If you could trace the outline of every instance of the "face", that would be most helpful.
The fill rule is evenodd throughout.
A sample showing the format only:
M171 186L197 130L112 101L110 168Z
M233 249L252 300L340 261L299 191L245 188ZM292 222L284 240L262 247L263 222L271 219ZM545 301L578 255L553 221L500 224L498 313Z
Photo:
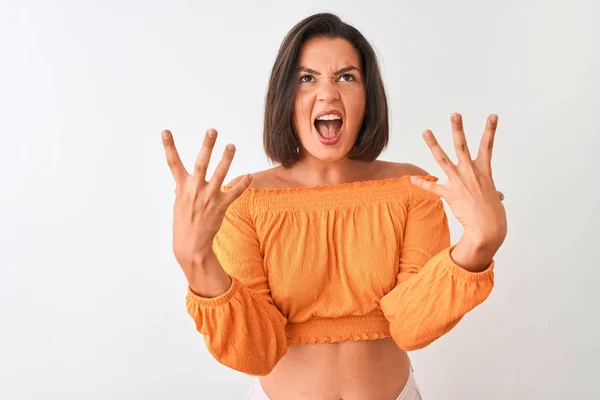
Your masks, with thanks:
M313 157L322 161L336 161L345 158L354 145L362 123L366 104L366 95L359 54L347 40L339 38L332 39L319 37L311 39L304 43L299 56L297 80L297 90L294 109L294 124L303 148L300 153L307 157Z

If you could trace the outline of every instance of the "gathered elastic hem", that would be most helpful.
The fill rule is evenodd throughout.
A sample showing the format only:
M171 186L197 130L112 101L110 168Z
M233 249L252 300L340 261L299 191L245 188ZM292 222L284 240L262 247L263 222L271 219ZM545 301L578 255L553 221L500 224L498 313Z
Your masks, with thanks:
M286 326L286 332L288 345L300 345L321 343L335 343L350 340L356 341L361 340L373 340L391 337L389 322L383 314L383 312L378 310L366 315L358 316L347 316L332 318L323 318L315 317L303 323L288 323Z
M329 209L336 209L361 205L365 206L377 204L377 200L385 202L396 201L405 202L414 185L410 180L410 174L401 177L359 181L337 184L324 185L313 187L272 188L247 188L244 192L231 206L233 211L239 208L246 208L251 209L256 213L267 211L271 212L320 210ZM439 178L429 175L421 175L422 179L435 182ZM221 191L230 190L233 186L221 186Z
M192 302L202 307L217 307L222 305L226 303L237 294L241 286L241 284L237 279L232 276L230 276L232 283L226 292L222 294L212 298L208 298L200 296L193 291L188 284L187 291L187 299Z
M459 277L461 279L472 282L487 281L493 279L494 273L495 261L493 260L488 264L484 270L477 272L473 272L465 269L455 263L451 256L451 252L456 247L455 243L448 248L444 250L438 255L444 259L441 264L451 275Z

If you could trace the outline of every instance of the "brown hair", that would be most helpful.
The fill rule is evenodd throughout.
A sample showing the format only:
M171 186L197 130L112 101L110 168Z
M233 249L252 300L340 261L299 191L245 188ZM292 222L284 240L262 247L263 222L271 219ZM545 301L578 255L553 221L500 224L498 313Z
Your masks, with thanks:
M364 118L355 145L348 155L350 159L369 161L375 160L387 146L389 138L388 109L386 96L374 49L363 35L354 27L345 23L336 15L329 13L319 13L303 19L288 32L281 44L271 73L265 101L263 145L268 158L287 168L292 166L301 158L296 149L301 147L301 143L295 131L293 117L297 83L298 58L302 44L313 37L342 38L350 42L359 54L361 60L366 92L366 106Z

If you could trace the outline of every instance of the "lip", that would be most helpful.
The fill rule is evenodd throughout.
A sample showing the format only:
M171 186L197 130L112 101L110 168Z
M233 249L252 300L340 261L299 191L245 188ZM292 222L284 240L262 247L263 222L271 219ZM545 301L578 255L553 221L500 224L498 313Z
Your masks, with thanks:
M329 110L327 111L323 111L315 115L313 119L313 123L319 118L324 115L332 114L333 115L339 116L342 120L342 123L344 119L342 113L337 110Z

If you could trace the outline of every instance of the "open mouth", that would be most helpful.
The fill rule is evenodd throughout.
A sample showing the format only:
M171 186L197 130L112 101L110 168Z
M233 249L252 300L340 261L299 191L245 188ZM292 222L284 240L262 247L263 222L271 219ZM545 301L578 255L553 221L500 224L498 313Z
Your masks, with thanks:
M343 120L340 116L332 114L327 114L329 115L324 115L318 118L314 121L314 125L317 131L321 137L327 140L332 140L336 138L340 132L343 124Z

